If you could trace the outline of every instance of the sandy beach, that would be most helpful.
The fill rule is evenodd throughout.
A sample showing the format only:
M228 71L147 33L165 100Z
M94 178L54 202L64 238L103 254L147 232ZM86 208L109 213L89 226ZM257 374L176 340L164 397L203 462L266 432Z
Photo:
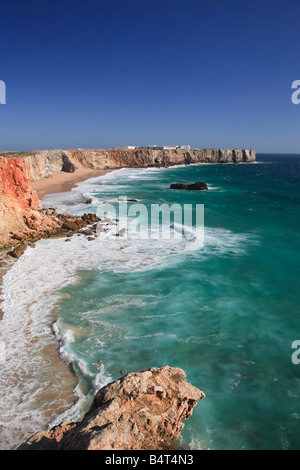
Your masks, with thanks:
M31 187L36 191L40 200L41 200L48 194L58 193L71 191L76 185L78 183L94 177L105 175L109 170L97 170L82 168L84 169L78 169L73 173L67 173L63 172L53 175L49 178L43 179L30 183Z

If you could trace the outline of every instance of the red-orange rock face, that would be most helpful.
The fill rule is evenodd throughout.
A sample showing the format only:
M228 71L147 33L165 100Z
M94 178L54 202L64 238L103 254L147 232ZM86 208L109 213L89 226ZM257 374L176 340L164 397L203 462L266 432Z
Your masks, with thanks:
M19 207L24 210L40 210L41 206L37 195L30 187L27 176L28 170L27 160L23 158L0 158L0 193L12 201L14 200L18 202Z
M27 163L25 159L19 158L0 158L0 243L8 242L12 231L21 232L26 231L26 218L30 218L37 211L41 211L41 206L36 193L30 187L27 176Z
M24 239L29 235L34 235L40 230L48 230L57 225L53 218L42 212L42 208L37 193L31 187L28 180L28 173L29 171L27 158L0 158L0 246L7 244L12 244L16 241Z
M81 422L75 423L63 423L47 432L39 432L25 443L20 446L18 450L159 450L169 448L173 441L178 438L184 426L183 421L189 419L197 402L205 397L204 393L186 381L186 376L183 370L166 366L161 368L153 368L137 373L131 373L99 390L90 409Z

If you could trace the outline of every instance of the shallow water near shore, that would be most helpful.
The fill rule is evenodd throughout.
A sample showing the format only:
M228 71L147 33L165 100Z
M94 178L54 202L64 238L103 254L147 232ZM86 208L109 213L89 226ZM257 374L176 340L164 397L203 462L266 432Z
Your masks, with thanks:
M189 382L206 392L206 399L198 404L182 433L182 446L198 449L300 449L300 367L292 363L292 342L300 337L300 321L298 317L300 245L299 197L300 156L259 155L257 164L227 165L206 165L161 169L124 169L81 183L72 192L46 196L42 204L73 215L87 213L86 198L93 198L88 212L96 212L104 201L115 204L120 196L136 199L148 207L153 203L205 204L205 242L203 248L199 240L173 243L166 240L114 240L104 234L92 243L81 236L73 236L70 244L61 240L43 240L25 254L5 276L3 301L4 319L0 324L1 334L7 345L6 372L1 373L0 448L13 447L36 431L64 419L80 419L99 387L129 372L166 365L184 368ZM168 186L175 182L192 182L205 179L209 187L209 192L170 191ZM63 414L55 418L55 392L62 398L56 411ZM64 363L56 360L58 341ZM20 382L11 380L11 373L21 376ZM59 370L58 379L52 378Z

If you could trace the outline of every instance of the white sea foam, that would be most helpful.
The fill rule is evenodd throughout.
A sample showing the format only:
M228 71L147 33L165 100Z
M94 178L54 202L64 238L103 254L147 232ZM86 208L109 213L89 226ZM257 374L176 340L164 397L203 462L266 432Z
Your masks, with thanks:
M35 249L28 248L25 253L5 276L3 288L3 309L5 314L1 324L1 337L6 339L6 363L1 367L0 386L3 408L1 412L2 425L19 428L24 419L26 423L22 430L29 434L44 426L45 416L36 406L37 394L45 394L52 381L55 389L52 364L45 357L45 348L53 343L53 333L52 326L55 321L53 307L60 298L57 291L62 287L75 282L78 270L100 270L120 272L128 272L154 269L180 261L181 257L189 253L196 253L201 262L201 255L213 254L222 256L228 252L241 253L247 239L247 235L236 235L229 231L207 228L205 234L206 243L202 251L196 241L188 243L181 240L176 241L164 240L137 240L133 243L129 240L114 239L104 234L92 243L84 237L73 236L70 243L65 243L64 239L42 240L37 243ZM61 355L68 363L76 360L84 375L89 373L83 362L78 362L78 358L72 357L65 346L74 340L74 333L56 321L54 331L61 344ZM105 370L101 369L95 380L97 384L105 383ZM36 409L32 419L32 409ZM54 404L48 403L49 408Z
M205 228L205 243L203 248L201 237L194 236L189 240L185 239L177 240L148 239L134 240L111 237L109 233L102 233L100 237L91 242L82 236L73 236L70 243L65 243L64 239L40 240L34 249L28 247L25 253L14 265L4 278L2 304L4 317L0 324L0 340L5 340L6 361L1 365L0 384L1 407L0 414L0 428L2 449L9 448L22 442L37 430L42 429L46 423L52 422L57 406L57 396L65 384L75 387L76 383L66 374L66 370L52 365L58 339L60 346L60 353L66 362L76 362L84 374L90 374L84 362L72 356L68 347L74 340L74 331L57 321L54 307L61 298L59 289L76 281L78 271L92 270L122 272L129 272L156 269L182 261L182 257L192 254L201 261L201 257L209 255L220 256L242 252L251 240L247 234L235 234L227 230L212 228ZM47 196L44 201L45 205L56 208L62 212L77 213L87 212L87 207L83 198L99 193L99 181L103 190L106 183L111 191L111 183L115 181L117 190L122 186L122 178L140 174L140 170L122 169L80 184L70 193ZM71 419L79 416L84 395L77 386L74 391L77 401L76 406L62 415L62 419L67 416ZM94 388L107 384L110 379L102 365L94 380ZM143 170L148 173L158 171L157 169ZM61 409L65 405L62 398ZM117 186L120 177L121 185Z

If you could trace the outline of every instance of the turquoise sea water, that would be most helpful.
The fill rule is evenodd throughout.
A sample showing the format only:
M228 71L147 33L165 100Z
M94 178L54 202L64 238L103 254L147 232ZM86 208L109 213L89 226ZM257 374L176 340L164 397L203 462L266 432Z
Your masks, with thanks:
M188 380L206 393L206 399L198 404L191 419L187 422L182 435L182 445L205 449L300 449L300 367L291 363L292 342L300 338L299 291L300 237L299 201L300 156L258 155L257 164L233 165L206 165L167 169L123 170L102 178L94 188L93 198L113 202L119 195L135 198L149 207L150 203L196 203L205 205L205 247L187 252L175 251L160 264L145 268L82 271L76 284L65 287L58 314L61 331L73 332L71 341L65 341L64 348L74 362L84 395L93 391L98 373L104 371L113 380L123 374L149 367L167 365L184 368ZM172 191L168 189L171 182L192 182L204 179L211 189L207 192ZM79 212L78 200L66 203ZM146 250L151 250L151 242L147 242Z
M292 342L300 339L299 288L300 241L299 203L300 156L276 155L258 155L257 163L236 165L206 165L157 169L123 169L81 184L73 192L46 196L43 205L74 214L97 211L105 201L116 205L119 196L137 199L148 208L153 203L205 204L205 242L203 247L196 241L174 244L167 240L107 240L101 235L97 241L89 242L83 237L73 237L70 244L62 240L40 241L34 250L30 248L4 279L4 319L1 324L3 337L7 342L7 363L0 376L0 387L6 397L2 399L1 423L7 431L0 444L8 447L25 439L17 431L22 428L26 438L39 429L47 416L51 416L49 386L55 389L54 366L47 354L47 345L54 343L51 325L61 343L61 356L73 365L79 385L77 389L79 414L86 411L98 387L132 371L166 365L183 368L189 382L206 392L206 398L198 404L182 432L181 445L195 449L300 449L300 367L292 363ZM205 179L210 189L206 192L173 191L168 188L173 182L193 182ZM12 382L12 370L18 371L19 390ZM93 197L92 206L86 207L86 197ZM17 434L10 439L12 422ZM74 410L66 413L63 418L71 417ZM53 313L53 300L57 307Z

